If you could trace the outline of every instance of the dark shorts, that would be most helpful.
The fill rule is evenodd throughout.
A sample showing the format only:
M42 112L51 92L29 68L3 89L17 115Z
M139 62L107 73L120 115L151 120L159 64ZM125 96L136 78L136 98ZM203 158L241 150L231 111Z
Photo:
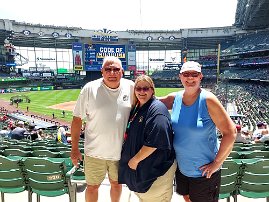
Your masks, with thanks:
M220 186L221 176L221 172L220 170L214 173L211 177L211 178L202 177L196 178L188 177L184 175L177 168L176 175L176 192L181 195L189 195L191 201L194 202L216 202L218 201Z

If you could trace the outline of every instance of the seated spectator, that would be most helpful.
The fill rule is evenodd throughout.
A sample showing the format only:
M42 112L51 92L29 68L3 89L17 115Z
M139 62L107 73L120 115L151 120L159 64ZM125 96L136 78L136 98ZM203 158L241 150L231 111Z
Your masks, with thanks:
M254 139L259 138L257 139L261 138L262 134L261 133L262 129L264 129L264 123L263 122L259 122L256 124L257 128L256 129L253 133L253 137Z
M268 142L269 140L269 130L264 128L265 129L259 129L260 135L259 139L258 137L253 140L257 143L260 142L265 143L263 142Z
M0 131L0 135L2 138L7 137L8 137L8 136L10 132L11 131L9 131L7 126L3 126L2 130Z
M31 136L31 140L35 140L39 138L38 137L37 131L35 127L36 125L34 123L30 123L28 127L28 131L30 136Z
M68 143L66 135L66 131L64 127L60 126L62 127L59 127L57 134L56 141L62 143L67 144Z
M22 121L20 121L17 123L17 127L11 131L11 139L15 139L20 140L24 138L24 134L26 131L26 129L24 127L24 122Z
M237 133L236 139L235 142L247 143L251 142L251 138L250 140L246 138L245 134L244 136L241 130L241 126L240 125L236 125Z

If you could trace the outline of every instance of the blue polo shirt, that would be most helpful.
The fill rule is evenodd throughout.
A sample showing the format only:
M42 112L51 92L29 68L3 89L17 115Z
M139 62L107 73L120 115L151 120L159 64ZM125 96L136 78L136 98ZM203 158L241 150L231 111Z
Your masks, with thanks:
M173 147L173 132L169 112L163 103L153 97L139 109L134 119L131 123L127 137L123 145L120 162L119 163L119 183L127 185L130 190L141 193L147 192L155 180L159 177L165 174L172 165L175 159L175 153ZM136 170L132 170L128 165L129 160L136 155L143 145L151 147L157 148L152 154L139 163Z

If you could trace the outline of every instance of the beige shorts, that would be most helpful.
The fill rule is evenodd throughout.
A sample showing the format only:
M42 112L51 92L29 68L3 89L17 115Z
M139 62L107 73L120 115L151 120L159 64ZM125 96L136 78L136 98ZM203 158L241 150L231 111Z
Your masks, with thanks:
M174 163L164 175L157 178L157 179L152 185L150 189L145 193L139 193L135 192L135 193L138 197L140 202L170 202L172 198L173 188L173 184L175 172L177 167L177 163L175 161Z
M100 185L105 178L105 177L108 172L108 177L113 181L118 181L118 171L119 161L106 160L85 156L84 163L84 170L87 184L90 185Z

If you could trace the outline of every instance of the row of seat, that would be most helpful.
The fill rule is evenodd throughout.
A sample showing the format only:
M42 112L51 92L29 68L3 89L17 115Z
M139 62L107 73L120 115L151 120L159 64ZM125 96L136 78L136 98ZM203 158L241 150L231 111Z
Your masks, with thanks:
M4 193L17 193L25 191L28 191L28 201L32 202L32 195L33 193L37 194L37 202L40 202L40 196L44 196L51 197L59 196L65 194L69 194L69 202L76 202L76 193L78 192L77 183L73 182L73 180L85 180L84 174L82 170L77 170L76 167L72 167L72 161L68 158L63 159L59 158L55 159L55 158L15 157L10 157L0 156L0 181L1 201L5 202ZM85 183L83 191L83 192L86 186Z
M266 201L269 201L269 159L241 159L240 161L232 160L226 160L223 165L221 173L221 182L220 193L219 198L222 199L226 198L230 202L230 197L234 197L234 201L237 201L237 196L239 195L250 198L266 198Z
M7 156L13 156L30 157L43 157L60 158L69 158L70 156L71 151L52 151L44 149L45 150L40 150L26 151L18 149L6 149L4 150L0 150L0 155ZM80 152L83 153L83 151Z

